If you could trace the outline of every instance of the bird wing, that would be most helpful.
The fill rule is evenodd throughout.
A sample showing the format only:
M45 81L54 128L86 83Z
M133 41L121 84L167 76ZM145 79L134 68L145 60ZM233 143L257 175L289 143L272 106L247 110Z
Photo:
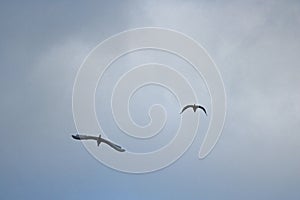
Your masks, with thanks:
M120 152L124 152L126 150L124 149L120 146L111 142L107 140L102 138L101 141L102 142L106 143L107 144L113 148L114 149Z
M77 140L81 140L80 139L79 135L72 135L72 138Z
M203 107L199 105L198 104L198 108L202 109L207 116L207 114L206 109Z
M186 109L191 108L194 106L192 105L186 105L182 110L180 114L184 112Z
M82 135L76 134L78 135L72 135L72 138L78 140L97 140L97 137L93 136Z

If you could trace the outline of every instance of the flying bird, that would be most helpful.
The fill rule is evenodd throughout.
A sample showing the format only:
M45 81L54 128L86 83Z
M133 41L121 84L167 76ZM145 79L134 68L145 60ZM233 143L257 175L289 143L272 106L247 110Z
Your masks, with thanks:
M185 110L189 108L193 108L193 110L195 113L198 108L199 108L203 110L206 115L207 115L206 109L203 107L199 105L194 105L196 104L192 105L186 105L182 110L180 114L182 114Z
M102 142L108 145L114 149L120 152L124 152L126 150L122 148L122 147L107 140L102 138L100 134L99 137L93 136L82 135L76 134L77 135L72 135L72 138L78 140L96 140L97 142L97 146L99 146Z

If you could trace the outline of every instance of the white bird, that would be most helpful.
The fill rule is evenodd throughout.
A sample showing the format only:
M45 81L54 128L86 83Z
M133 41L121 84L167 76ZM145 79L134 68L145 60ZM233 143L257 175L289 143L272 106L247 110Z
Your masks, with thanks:
M193 110L195 113L198 108L199 108L203 110L206 115L207 115L207 113L204 107L200 106L201 105L197 105L193 104L195 105L186 105L182 110L180 114L182 114L185 110L189 108L193 108Z
M72 138L78 140L96 140L97 142L97 146L99 146L101 142L102 142L108 145L114 149L120 152L124 152L126 150L124 149L120 146L109 141L100 137L102 136L100 134L99 137L93 136L82 135L76 134L77 135L72 135Z

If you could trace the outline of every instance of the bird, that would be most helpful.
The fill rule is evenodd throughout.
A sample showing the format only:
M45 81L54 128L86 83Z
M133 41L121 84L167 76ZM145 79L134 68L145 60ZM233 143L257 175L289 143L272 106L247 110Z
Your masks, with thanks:
M193 110L195 113L198 108L199 108L203 110L206 115L207 115L206 109L203 107L199 105L193 104L195 105L187 105L184 107L183 108L181 112L179 113L182 114L186 109L191 108L193 108Z
M72 138L76 140L96 140L97 142L97 146L99 146L101 142L102 142L108 145L114 149L120 152L124 152L126 150L122 148L122 147L107 140L102 138L100 134L99 137L93 136L83 135L75 134L77 135L72 135Z

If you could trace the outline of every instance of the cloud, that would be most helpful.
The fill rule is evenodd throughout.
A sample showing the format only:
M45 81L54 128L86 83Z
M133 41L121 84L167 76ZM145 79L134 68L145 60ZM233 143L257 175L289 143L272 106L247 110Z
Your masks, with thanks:
M299 36L300 32L299 19L299 3L294 1L285 2L281 1L271 2L252 1L240 2L236 1L222 2L203 2L196 3L192 1L180 2L166 1L162 2L154 1L140 3L144 15L138 19L145 21L146 25L172 28L184 32L203 44L219 67L223 76L228 98L228 115L224 131L220 141L221 145L216 147L211 156L219 156L232 160L236 166L226 172L236 174L235 170L251 175L260 174L262 179L272 181L272 177L281 177L285 179L294 175L294 179L300 175L294 170L300 166L300 160L293 156L300 148L298 142L300 138L298 133L300 117L298 113L300 100L297 92L299 88L299 62L297 54L300 49ZM137 23L137 19L133 13L133 24ZM282 170L282 163L285 163Z
M4 192L0 196L9 197L20 194L30 197L37 188L44 194L62 194L62 188L69 188L67 196L73 193L79 195L78 184L86 191L104 186L103 195L122 195L117 189L130 196L150 194L156 197L179 192L182 196L189 194L191 198L234 198L238 195L244 199L280 199L288 197L294 198L299 197L298 187L300 178L299 139L300 103L299 86L300 19L300 6L298 1L225 1L132 1L121 4L115 3L98 5L74 3L61 6L50 4L21 7L15 4L3 5L0 20L3 27L1 40L1 114L1 138L0 153L3 162L1 186ZM139 176L118 173L105 167L92 159L84 149L69 139L69 131L75 131L71 109L71 96L73 83L77 70L87 53L99 42L111 35L128 28L144 27L142 26L157 26L178 30L194 38L205 47L219 67L224 80L228 99L228 114L222 137L209 157L204 160L197 160L198 147L204 137L200 134L187 153L172 166L156 173ZM49 193L49 187L54 187ZM198 78L192 77L193 81Z

